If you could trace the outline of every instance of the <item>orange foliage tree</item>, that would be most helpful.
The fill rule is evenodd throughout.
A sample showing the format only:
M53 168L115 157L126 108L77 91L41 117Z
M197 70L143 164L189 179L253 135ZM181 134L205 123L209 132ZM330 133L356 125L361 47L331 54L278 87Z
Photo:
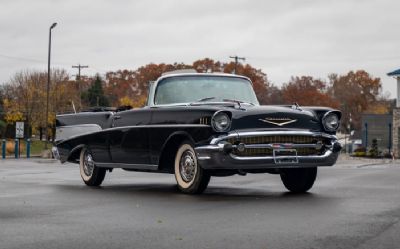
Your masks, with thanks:
M355 72L351 71L344 75L340 75L333 74L329 76L330 82L330 89L329 91L331 95L340 105L339 109L343 112L342 123L342 127L344 130L346 126L350 124L350 116L352 120L351 124L352 128L359 129L361 128L361 114L369 110L373 113L382 113L387 112L386 108L380 104L380 99L382 87L380 79L372 76L362 69Z
M118 106L127 102L127 98L131 99L134 106L132 107L139 107L144 105L147 97L148 85L150 81L154 81L165 72L182 69L192 68L192 67L181 63L167 64L162 63L158 64L151 63L134 70L119 70L115 72L109 72L106 74L105 89L106 94L113 106Z
M326 106L336 108L339 106L339 103L330 96L327 92L327 88L326 83L321 80L312 78L311 76L303 76L299 77L292 77L290 81L282 86L282 96L283 100L286 104L290 104L297 103L300 105L315 106Z
M134 107L140 107L140 105L144 105L148 92L148 85L150 81L154 81L164 73L175 70L188 69L194 69L198 72L218 72L231 73L236 65L232 62L228 63L224 63L207 58L198 60L189 65L181 63L167 64L163 63L159 64L152 63L141 67L135 70L120 70L113 72L108 72L106 75L105 86L105 92L108 98L114 106L122 105L128 103L134 104ZM237 64L237 73L248 77L252 80L254 89L261 104L269 104L268 88L273 85L268 81L267 76L262 70L254 68L248 64Z
M46 122L46 109L47 83L47 72L25 70L15 73L8 83L3 87L4 92L3 97L5 117L7 123L12 124L18 121L25 121L34 133L40 128L51 127L54 123L56 113L64 113L68 110L72 110L71 101L78 98L77 92L68 80L69 77L66 71L61 69L52 69L49 96L49 118Z
M257 69L248 64L244 65L240 63L236 67L236 71L238 75L242 75L248 77L253 83L253 87L256 93L258 99L261 104L269 104L268 94L268 90L272 84L268 81L267 76L261 69ZM224 63L207 58L195 61L193 64L193 68L198 72L215 72L232 73L235 68L235 63L233 62L228 63Z

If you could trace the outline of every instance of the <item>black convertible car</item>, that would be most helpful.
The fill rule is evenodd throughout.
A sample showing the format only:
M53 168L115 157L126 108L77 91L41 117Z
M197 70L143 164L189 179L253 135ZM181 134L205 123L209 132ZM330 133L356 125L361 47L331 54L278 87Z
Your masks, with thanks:
M86 185L97 186L101 184L107 171L111 171L115 168L120 168L130 171L174 173L179 190L191 194L201 193L206 189L211 176L228 176L236 174L259 173L279 174L285 187L292 192L306 192L312 187L316 178L318 166L331 166L336 162L341 146L335 135L341 116L341 111L323 107L283 106L260 106L253 90L252 83L248 78L236 75L207 73L174 73L161 76L156 82L150 84L147 107L122 111L83 112L75 114L58 115L56 119L56 142L53 152L61 162L79 163L81 176Z

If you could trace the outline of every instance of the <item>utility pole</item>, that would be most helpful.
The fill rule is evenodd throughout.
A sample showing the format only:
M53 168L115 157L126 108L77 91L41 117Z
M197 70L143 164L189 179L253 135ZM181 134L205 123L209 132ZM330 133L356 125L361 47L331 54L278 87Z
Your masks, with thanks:
M75 66L73 64L72 68L77 68L78 70L77 80L78 82L79 98L79 105L80 111L82 110L81 93L81 69L90 67L86 65L81 65L79 64Z
M228 56L231 58L235 60L235 65L234 74L238 73L237 72L237 67L239 60L241 60L245 61L246 58L244 57L232 56Z

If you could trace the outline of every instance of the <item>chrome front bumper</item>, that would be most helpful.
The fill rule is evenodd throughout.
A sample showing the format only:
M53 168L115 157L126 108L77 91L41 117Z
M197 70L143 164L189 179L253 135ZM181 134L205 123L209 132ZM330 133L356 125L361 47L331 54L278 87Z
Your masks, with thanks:
M341 150L341 146L336 137L325 133L304 131L263 131L261 132L233 132L225 136L219 137L212 140L209 145L199 146L195 148L200 166L205 169L257 169L280 168L295 168L325 166L332 166L336 161ZM319 155L297 155L297 152L293 155L280 155L266 156L237 156L232 153L233 150L238 149L238 145L234 145L226 142L227 139L234 137L240 140L240 138L255 136L278 136L285 135L296 136L296 135L328 138L331 143L330 145L325 145L325 150L323 154ZM317 148L321 144L278 144L245 144L239 145L246 148L261 148L276 149L276 151L295 151L299 148Z

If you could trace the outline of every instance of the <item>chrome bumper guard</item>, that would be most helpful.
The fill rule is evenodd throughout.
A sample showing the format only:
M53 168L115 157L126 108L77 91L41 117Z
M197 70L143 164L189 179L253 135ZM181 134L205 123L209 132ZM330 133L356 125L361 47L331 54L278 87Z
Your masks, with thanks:
M337 160L341 147L340 143L337 140L336 136L318 132L300 131L264 131L262 132L233 132L225 136L219 137L212 140L209 145L199 146L195 148L198 158L198 163L205 169L256 169L279 168L294 168L324 166L332 166ZM277 136L279 135L298 135L329 138L332 143L329 145L321 145L320 143L312 144L290 144L286 143L280 144L240 144L236 145L226 142L226 140L233 137L240 141L240 138L255 136ZM240 156L230 153L234 150L247 148L264 148L273 149L274 152L272 156ZM319 149L324 146L325 150L322 155L297 155L295 150L299 148L314 148ZM294 151L293 155L278 155L282 151Z

